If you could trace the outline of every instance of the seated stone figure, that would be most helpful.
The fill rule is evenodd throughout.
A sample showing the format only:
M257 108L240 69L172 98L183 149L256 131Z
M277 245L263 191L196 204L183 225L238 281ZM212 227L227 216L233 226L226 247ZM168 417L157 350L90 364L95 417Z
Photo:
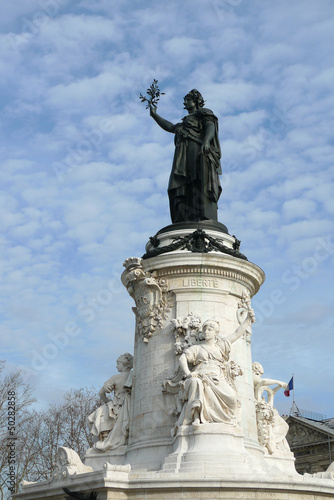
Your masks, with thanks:
M269 454L289 452L290 449L286 439L286 435L289 429L288 425L273 406L274 402L274 396L279 389L288 387L287 383L275 379L262 378L264 371L262 365L255 361L252 366L254 387L254 393L256 408L257 422L259 443L263 446L265 453ZM267 392L267 402L264 397L263 392ZM271 388L270 385L274 385L277 387Z
M219 323L214 320L209 320L204 323L202 329L202 341L185 349L179 360L179 368L174 377L163 384L166 392L177 394L181 411L173 433L175 434L180 426L191 424L195 426L205 423L228 423L235 424L239 418L240 403L234 385L234 378L242 373L241 368L229 359L232 343L242 335L253 320L253 311L249 311L247 317L234 333L225 338L219 337Z
M133 356L126 352L117 359L117 368L119 374L112 376L103 386L99 392L101 399L105 404L93 412L88 418L88 424L93 435L98 437L98 441L93 446L96 450L104 451L114 449L127 443L129 424L131 381L132 376ZM106 394L114 392L113 400L108 400Z

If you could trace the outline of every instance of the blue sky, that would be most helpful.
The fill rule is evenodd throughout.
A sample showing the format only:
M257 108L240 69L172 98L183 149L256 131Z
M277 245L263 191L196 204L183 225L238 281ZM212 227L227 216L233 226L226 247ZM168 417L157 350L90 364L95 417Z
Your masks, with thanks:
M157 78L163 92L158 112L175 123L183 116L183 96L192 88L198 88L219 119L223 162L223 192L219 206L219 218L242 242L241 250L266 272L266 282L252 303L257 315L252 341L253 359L262 363L267 376L288 381L294 371L297 406L334 417L333 323L334 189L333 171L334 89L334 4L330 0L308 1L184 0L167 2L87 0L20 0L5 4L1 17L1 183L1 275L1 356L10 368L21 367L27 380L35 384L40 405L58 401L65 390L90 385L99 386L114 373L117 355L133 349L134 316L130 308L134 305L119 280L125 258L142 255L148 238L170 222L166 191L173 153L173 137L156 126L138 97ZM275 403L280 411L288 413L291 400L278 393Z

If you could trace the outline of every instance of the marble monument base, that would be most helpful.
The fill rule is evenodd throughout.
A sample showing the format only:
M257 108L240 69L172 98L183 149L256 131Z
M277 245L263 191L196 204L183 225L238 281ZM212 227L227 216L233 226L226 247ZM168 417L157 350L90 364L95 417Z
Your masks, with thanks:
M174 451L166 458L163 467L163 471L171 473L185 473L200 474L205 477L209 476L227 476L237 470L245 472L249 471L247 460L248 456L244 446L242 429L238 426L220 423L211 423L207 424L182 426L178 429L178 433L173 444Z
M202 339L188 328L190 323L202 327L207 320L214 320L220 327L220 337L231 338L249 313L250 301L264 281L264 272L239 252L239 242L220 226L206 223L187 227L173 225L163 229L146 245L146 252L143 258L130 258L125 261L122 282L135 302L136 326L128 444L117 449L102 452L92 449L87 451L84 465L74 451L63 448L58 461L57 469L50 480L39 483L24 483L16 500L62 500L66 498L63 487L86 496L77 497L89 499L92 492L98 493L97 500L165 500L194 499L317 500L332 499L334 495L334 479L330 470L324 478L299 475L295 470L293 454L288 450L281 451L282 439L273 430L272 416L265 421L265 414L257 413L251 351L252 334L250 326L233 342L224 366L231 362L237 372L231 386L235 386L240 411L224 422L180 424L189 421L180 419L184 396L166 392L166 381L170 382L179 366L180 354L190 346L199 345ZM210 409L210 401L200 401ZM268 444L268 435L276 442ZM259 433L257 415L262 426Z
M332 499L334 494L333 480L327 479L306 478L302 476L283 475L276 477L269 474L259 474L249 473L248 477L244 474L235 474L223 477L219 475L210 477L197 473L168 474L159 472L144 472L140 471L130 472L124 467L106 465L103 470L84 474L78 474L59 482L32 484L24 486L22 493L15 496L16 500L65 500L64 486L72 492L80 492L88 495L92 492L98 493L97 500L170 500L193 499L208 500L219 499L234 500L238 499L257 500L319 500Z

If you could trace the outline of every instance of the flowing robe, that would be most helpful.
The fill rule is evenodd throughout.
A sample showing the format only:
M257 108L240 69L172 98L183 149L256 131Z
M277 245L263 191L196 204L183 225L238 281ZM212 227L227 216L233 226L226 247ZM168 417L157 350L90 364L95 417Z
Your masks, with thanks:
M88 417L88 424L90 428L90 432L95 436L99 436L102 431L109 431L107 438L102 441L97 441L93 446L96 450L105 451L111 449L115 449L127 443L129 428L130 402L131 398L130 392L132 383L132 372L126 371L112 377L104 384L103 388L106 393L114 392L114 396L112 400L98 408ZM119 388L121 385L121 391Z
M220 163L221 153L218 135L218 120L211 110L204 108L200 108L193 113L184 117L181 123L176 124L173 129L175 136L175 151L168 189L171 217L173 223L186 221L217 220L217 203L221 193L221 188L219 176L222 172ZM209 153L202 154L201 149L207 126L210 121L214 125L214 136L210 143Z
M193 365L192 376L183 379L180 370L178 371L173 379L165 383L165 387L166 391L178 394L178 399L183 404L181 412L178 420L175 426L188 425L194 421L194 415L196 411L201 423L220 422L231 423L235 423L240 404L235 390L231 382L228 381L226 371L226 362L228 361L231 347L229 341L225 339L220 339L219 343L212 345L203 344L191 346L184 351L186 357L189 364Z

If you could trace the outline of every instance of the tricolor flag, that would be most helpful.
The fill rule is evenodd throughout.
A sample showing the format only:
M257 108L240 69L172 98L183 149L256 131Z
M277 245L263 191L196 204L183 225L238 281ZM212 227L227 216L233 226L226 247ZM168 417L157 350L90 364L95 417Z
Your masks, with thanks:
M290 395L290 391L293 390L293 375L288 384L288 388L285 390L284 391L284 395L287 397L291 396Z

